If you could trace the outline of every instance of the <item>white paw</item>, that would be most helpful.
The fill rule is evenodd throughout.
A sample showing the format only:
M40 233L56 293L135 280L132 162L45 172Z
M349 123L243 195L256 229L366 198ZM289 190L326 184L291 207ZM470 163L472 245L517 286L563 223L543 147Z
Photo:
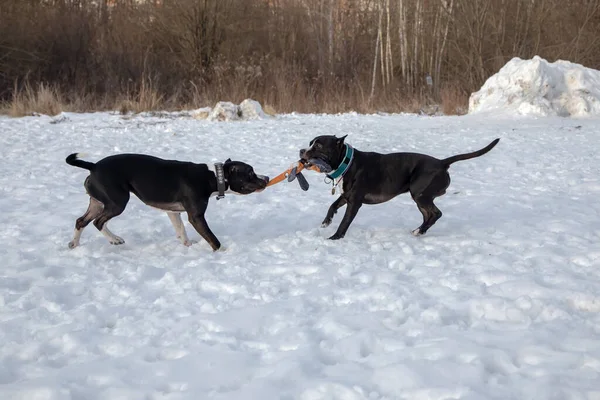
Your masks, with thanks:
M68 247L69 249L73 249L79 245L79 242L74 241L70 241L68 244Z
M121 245L125 243L124 239L123 239L120 237L116 236L116 237L110 239L110 243L113 245Z
M184 246L188 247L192 246L193 242L194 241L188 240L186 240L182 242Z
M413 235L417 237L422 235L422 234L419 228L418 228L412 231L412 233Z

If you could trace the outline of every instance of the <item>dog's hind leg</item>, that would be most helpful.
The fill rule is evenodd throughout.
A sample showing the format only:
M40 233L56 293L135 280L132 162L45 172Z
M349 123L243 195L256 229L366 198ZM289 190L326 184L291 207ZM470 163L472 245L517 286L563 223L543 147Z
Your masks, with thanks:
M71 250L79 245L82 232L89 223L98 217L101 213L104 207L102 203L94 198L90 196L90 202L87 210L81 217L76 220L74 235L73 239L69 242L68 246Z
M116 199L112 197L110 202L105 203L103 211L93 222L95 226L109 241L112 245L119 245L125 243L123 239L110 231L106 225L109 220L121 214L124 210L129 200L129 192L126 191L119 194Z
M423 216L423 223L416 229L412 231L413 235L418 236L422 235L442 217L442 213L433 202L434 199L443 195L450 183L450 178L448 172L444 171L438 173L428 181L421 180L411 184L410 190L412 198L416 203Z
M109 240L110 244L116 245L120 245L125 243L124 239L116 235L110 231L105 223L103 227L100 231L105 237Z
M166 212L176 232L177 238L186 246L191 246L192 242L189 239L186 232L185 227L181 218L181 213L175 212Z
M442 215L442 213L435 205L432 198L422 196L417 199L415 199L416 203L423 216L423 222L420 227L412 231L413 235L418 236L425 234L430 227L434 225L436 221L440 219Z

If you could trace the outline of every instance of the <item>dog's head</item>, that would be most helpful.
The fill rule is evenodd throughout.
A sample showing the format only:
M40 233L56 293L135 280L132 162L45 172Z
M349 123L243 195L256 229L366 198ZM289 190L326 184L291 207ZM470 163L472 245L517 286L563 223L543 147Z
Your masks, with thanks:
M301 149L299 153L300 159L305 162L310 166L311 162L319 161L325 163L333 169L337 168L343 160L346 152L344 141L347 135L339 138L332 135L325 135L323 136L319 136L311 140L309 147L305 149Z
M269 181L269 177L256 174L252 166L240 161L232 161L229 158L223 165L224 178L228 183L230 190L239 194L245 195L264 190Z

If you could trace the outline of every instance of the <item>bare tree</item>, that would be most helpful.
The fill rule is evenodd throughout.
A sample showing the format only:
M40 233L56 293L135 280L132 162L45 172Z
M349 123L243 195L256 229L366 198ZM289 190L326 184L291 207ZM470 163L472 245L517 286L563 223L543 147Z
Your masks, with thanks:
M198 105L217 100L253 97L260 101L267 101L283 110L322 111L397 109L412 99L422 100L429 81L433 83L430 100L443 101L445 88L452 87L466 97L512 57L529 58L537 54L549 60L564 59L600 69L600 0L179 0L0 0L0 101L9 100L27 84L34 86L42 83L59 89L67 100L84 97L94 104L111 106L121 98L135 96L151 87L156 96L175 106L192 102Z
M379 13L377 33L375 47L375 51L373 65L372 73L371 90L369 99L370 103L373 99L375 92L377 72L377 66L379 55L380 50L380 46L382 42L382 24L383 8L381 7L381 3L378 3L378 7Z
M407 21L407 14L405 4L405 0L399 0L399 9L398 32L399 36L400 58L401 71L404 82L407 86L411 86L411 82L409 69L408 48Z

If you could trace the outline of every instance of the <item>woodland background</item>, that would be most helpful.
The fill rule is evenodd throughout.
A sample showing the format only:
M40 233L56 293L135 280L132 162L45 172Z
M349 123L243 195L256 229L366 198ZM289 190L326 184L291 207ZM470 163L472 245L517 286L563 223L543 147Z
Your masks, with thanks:
M82 111L116 109L126 111L165 110L211 106L219 100L238 102L251 97L273 112L415 111L436 105L447 114L466 112L468 96L513 57L530 58L537 54L551 62L561 58L600 70L600 0L147 0L0 0L0 108L16 117L36 111L55 114L63 110Z

